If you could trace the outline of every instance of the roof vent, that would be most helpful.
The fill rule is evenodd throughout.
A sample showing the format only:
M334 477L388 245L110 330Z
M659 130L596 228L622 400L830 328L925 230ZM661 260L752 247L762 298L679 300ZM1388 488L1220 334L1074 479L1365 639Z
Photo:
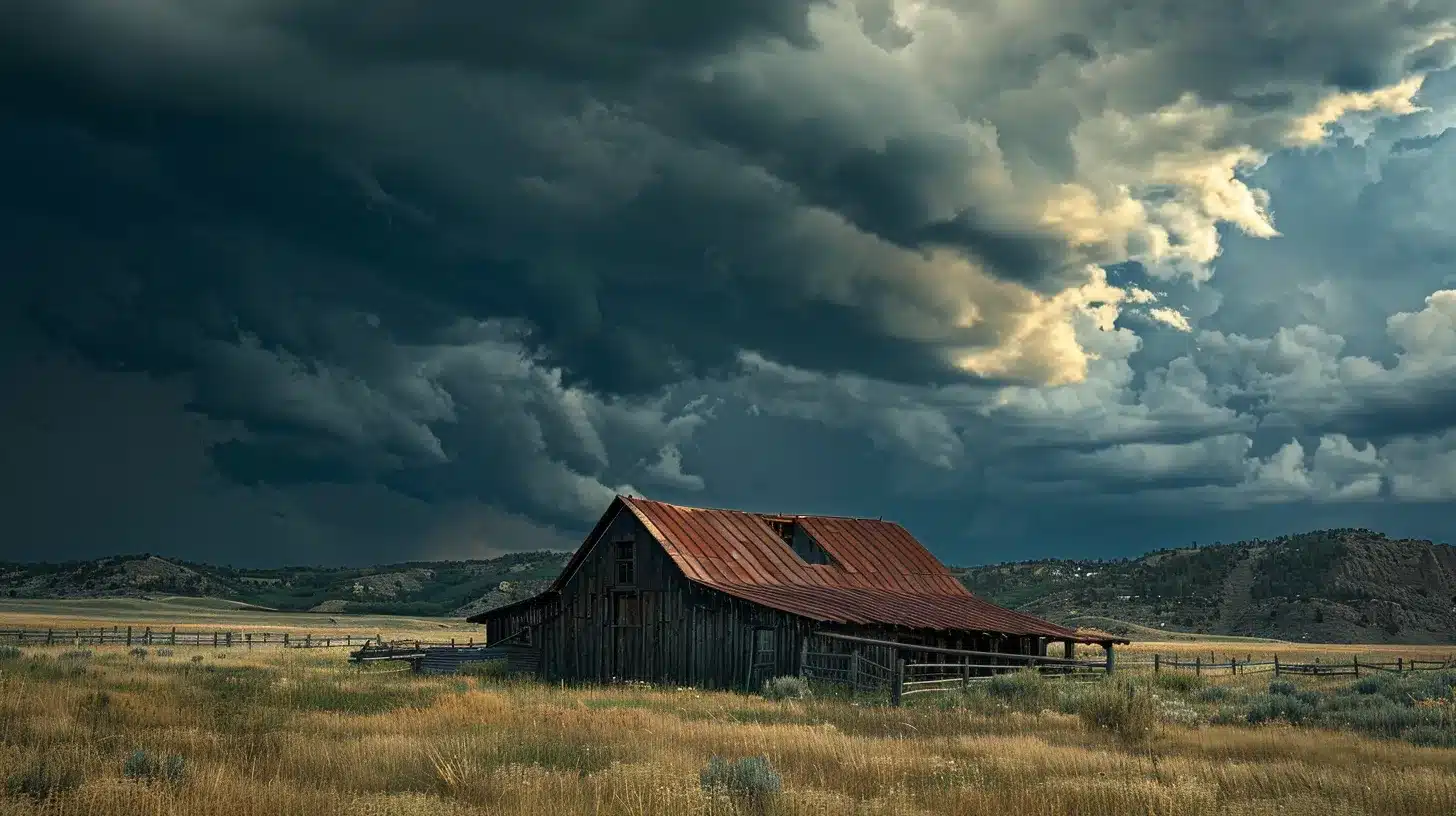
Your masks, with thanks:
M764 520L794 553L807 564L832 565L833 560L817 541L794 519L775 519L769 518Z

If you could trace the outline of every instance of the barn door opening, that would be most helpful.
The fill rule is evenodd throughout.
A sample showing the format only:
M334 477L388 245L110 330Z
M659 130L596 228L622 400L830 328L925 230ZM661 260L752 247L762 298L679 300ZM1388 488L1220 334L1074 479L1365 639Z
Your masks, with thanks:
M643 619L641 593L631 591L614 593L613 600L613 621L612 676L622 680L643 679L642 629Z
M766 681L772 678L777 667L775 638L777 633L772 628L756 628L754 632L749 679L749 692L757 689Z

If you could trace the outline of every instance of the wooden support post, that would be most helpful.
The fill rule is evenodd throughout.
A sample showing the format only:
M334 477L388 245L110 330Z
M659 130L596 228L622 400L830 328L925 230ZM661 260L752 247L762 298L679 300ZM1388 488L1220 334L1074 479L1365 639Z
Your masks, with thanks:
M151 627L146 627L144 632L143 639L144 644L148 646L152 645L152 638Z
M304 648L309 648L311 645L311 633L306 633L305 638Z
M252 632L248 632L244 634L245 642L245 648L251 649L252 645Z
M905 678L905 669L906 665L904 659L898 659L896 663L896 672L892 689L892 706L897 707L901 705Z
M1404 662L1403 657L1397 657L1397 674L1401 674L1404 673Z
M213 647L216 648L219 646L219 635L215 630L212 635Z
M860 666L861 656L860 651L858 646L856 646L851 658L850 669L852 690L857 694L860 690L861 664Z
M1276 653L1273 658L1273 673L1276 677L1280 675L1281 671L1280 663L1278 654Z
M283 635L282 644L284 648L288 648L289 644L289 638L290 636L288 632L284 632Z
M1197 676L1201 675L1201 668L1202 666L1201 655L1195 656L1195 675Z
M175 646L177 642L176 637L177 635L176 628L175 626L171 628L169 643L170 646Z
M125 644L129 647L132 645L132 627L128 625L126 632Z
M969 690L970 676L970 666L969 657L962 659L962 690Z
M45 642L47 646L52 645L54 638L54 629L48 629Z
M1153 657L1153 665L1154 673L1156 674L1160 673L1160 654L1155 653Z
M808 656L810 635L804 634L801 637L799 653L798 672L799 677L807 679L808 675Z
M1359 677L1360 675L1360 666L1357 653L1353 658L1354 676Z
M1115 653L1114 646L1111 642L1103 644L1105 651L1105 673L1110 676L1114 673L1115 667Z

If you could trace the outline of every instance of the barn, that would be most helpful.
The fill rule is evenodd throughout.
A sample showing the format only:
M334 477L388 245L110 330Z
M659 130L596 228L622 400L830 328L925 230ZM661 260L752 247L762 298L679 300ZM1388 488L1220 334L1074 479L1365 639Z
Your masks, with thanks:
M618 495L549 588L537 596L468 618L485 626L487 643L509 645L544 680L571 682L646 681L709 688L753 688L770 677L805 673L810 654L836 650L864 654L865 665L874 665L874 652L888 649L912 660L945 650L1011 655L1046 655L1049 642L1069 652L1077 642L1102 645L1110 669L1114 641L1109 635L1096 640L1036 617L1004 609L975 596L900 525L877 519L769 514L682 506Z

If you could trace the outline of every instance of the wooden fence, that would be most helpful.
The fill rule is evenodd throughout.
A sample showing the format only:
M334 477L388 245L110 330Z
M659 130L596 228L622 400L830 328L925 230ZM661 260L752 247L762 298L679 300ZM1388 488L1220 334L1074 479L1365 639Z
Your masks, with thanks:
M1401 674L1410 672L1444 670L1456 665L1450 657L1443 660L1424 660L1397 658L1392 661L1362 661L1356 655L1348 662L1323 662L1316 658L1314 662L1293 663L1281 660L1277 654L1267 661L1241 660L1232 657L1226 661L1203 660L1200 656L1190 660L1154 654L1151 661L1139 665L1150 666L1155 674L1165 670L1190 671L1198 675L1235 675L1269 673L1276 675L1335 676L1360 676L1364 673L1383 672Z
M382 642L382 637L378 635L293 633L289 632L221 631L206 631L113 626L109 628L43 629L0 629L0 643L37 646L70 645L183 646L223 648L241 647L322 648L356 647Z
M1046 676L1069 679L1082 679L1106 675L1112 671L1112 660L1090 661L1043 656L949 649L819 632L807 639L801 657L801 676L809 680L837 684L857 692L888 692L893 705L899 705L906 695L951 692L968 688L971 683L985 681L997 675L1033 668ZM902 654L934 658L930 660L906 660Z

